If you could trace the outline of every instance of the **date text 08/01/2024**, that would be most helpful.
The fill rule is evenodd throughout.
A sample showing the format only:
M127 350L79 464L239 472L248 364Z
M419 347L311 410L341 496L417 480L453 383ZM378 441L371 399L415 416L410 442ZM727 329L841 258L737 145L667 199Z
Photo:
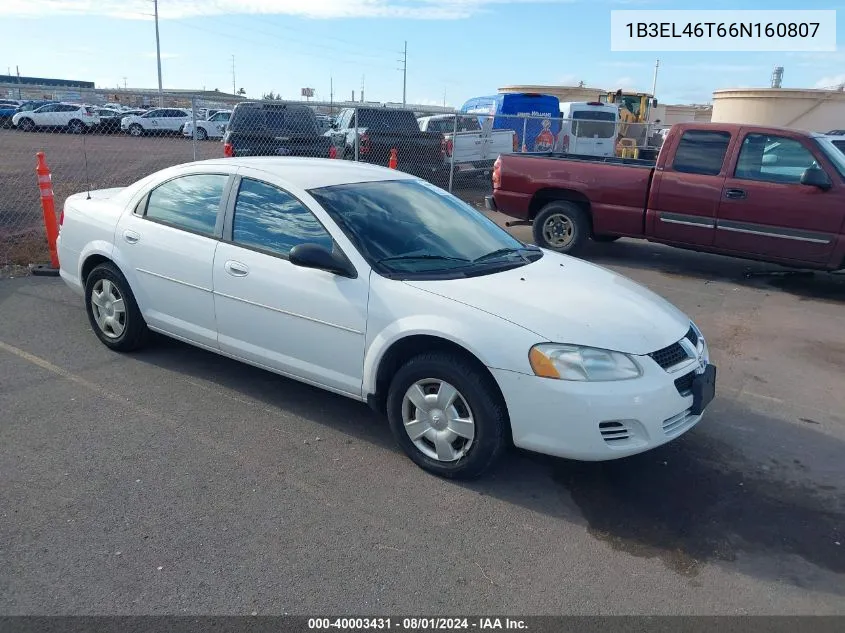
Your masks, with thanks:
M391 630L389 629L416 631L427 630L451 630L458 629L469 630L473 629L484 630L524 630L528 628L524 620L519 619L492 617L466 618L409 617L403 618L374 617L352 617L348 618L308 618L308 628L312 630L360 630L377 629Z
M683 26L673 22L631 22L624 25L630 38L729 38L790 38L800 38L815 37L821 24L817 22L741 23L719 23L713 22L687 23Z

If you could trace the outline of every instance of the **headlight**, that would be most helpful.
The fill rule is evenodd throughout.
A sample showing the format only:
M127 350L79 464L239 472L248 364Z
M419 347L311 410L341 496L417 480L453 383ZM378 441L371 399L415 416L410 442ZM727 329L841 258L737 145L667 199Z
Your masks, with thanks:
M529 351L529 359L532 369L537 376L549 378L577 381L610 381L632 379L642 375L642 370L632 357L623 353L588 347L573 345L546 343L536 345Z

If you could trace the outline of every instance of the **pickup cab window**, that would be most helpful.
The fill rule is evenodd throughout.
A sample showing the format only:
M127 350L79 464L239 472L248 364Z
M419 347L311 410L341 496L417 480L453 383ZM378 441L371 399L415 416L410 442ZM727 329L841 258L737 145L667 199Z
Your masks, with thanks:
M683 133L676 151L672 169L678 172L707 175L718 175L721 171L730 141L731 136L729 132L720 131L688 130Z
M813 155L799 140L780 136L752 133L746 136L742 144L734 176L740 179L792 184L799 184L804 171L810 167L819 167Z

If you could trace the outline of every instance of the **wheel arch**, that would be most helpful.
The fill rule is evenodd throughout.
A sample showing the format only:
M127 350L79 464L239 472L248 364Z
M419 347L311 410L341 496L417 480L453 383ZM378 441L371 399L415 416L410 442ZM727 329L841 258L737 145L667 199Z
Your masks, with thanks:
M385 414L386 401L391 378L404 363L420 353L438 351L455 354L465 360L487 377L495 389L507 414L506 402L497 381L486 365L477 354L464 345L439 333L418 332L405 334L386 344L373 364L368 380L366 375L364 392L368 405L380 414ZM511 435L510 425L507 432Z
M529 204L529 219L533 220L542 208L550 202L561 201L573 202L582 207L592 221L591 210L591 204L589 198L581 192L574 189L558 188L543 188L535 192Z

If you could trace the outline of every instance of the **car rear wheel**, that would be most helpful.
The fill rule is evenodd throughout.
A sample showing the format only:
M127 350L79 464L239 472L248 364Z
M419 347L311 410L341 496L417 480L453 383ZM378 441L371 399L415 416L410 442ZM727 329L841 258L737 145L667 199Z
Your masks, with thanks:
M508 427L506 408L492 378L460 355L443 352L434 352L419 355L411 359L396 372L389 389L387 403L388 418L393 434L401 448L420 467L434 474L448 478L467 479L479 476L497 460L506 445L506 431Z
M137 124L131 124L128 129L129 133L133 136L138 137L142 136L144 131L141 125Z
M197 127L196 132L196 136L197 140L201 140L202 141L207 140L208 136L208 135L205 129L201 127Z
M87 277L85 286L86 308L91 326L102 343L115 351L128 352L142 347L148 337L149 331L127 281L121 272L112 263L104 263L95 267Z
M582 248L589 235L589 224L587 215L579 205L566 201L553 201L543 207L534 219L532 227L535 243L542 247L566 254L574 254Z
M35 126L34 121L28 118L22 118L18 123L18 128L25 132L29 132L34 130Z
M81 121L77 120L71 120L68 125L68 129L71 133L76 134L80 134L84 133L85 129L85 125Z

